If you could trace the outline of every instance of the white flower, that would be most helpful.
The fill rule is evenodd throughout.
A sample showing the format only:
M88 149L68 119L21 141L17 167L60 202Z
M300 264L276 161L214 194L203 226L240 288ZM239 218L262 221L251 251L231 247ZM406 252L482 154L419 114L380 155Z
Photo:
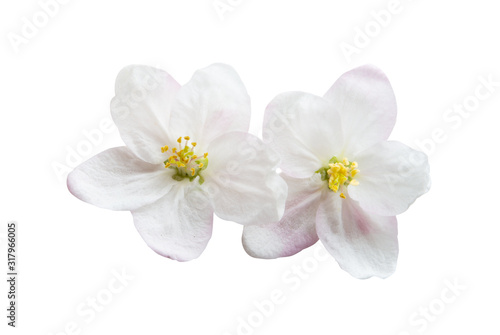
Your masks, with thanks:
M215 64L195 73L190 81L182 87L168 74L161 70L144 66L130 66L123 69L117 77L115 89L116 94L111 104L111 113L126 146L110 149L95 156L77 167L68 177L68 188L72 194L84 201L103 208L131 211L136 228L147 244L155 251L164 256L181 261L192 260L202 254L211 236L214 211L221 219L244 223L279 220L283 212L287 190L286 184L275 172L278 161L275 154L256 137L247 133L250 119L250 99L241 81L235 71L227 65Z
M421 195L428 191L430 184L429 167L426 155L398 142L386 141L396 121L396 102L390 83L380 70L372 66L363 66L346 73L337 80L323 98L306 93L292 92L279 95L267 106L264 123L264 141L281 154L282 162L280 167L289 189L284 216L281 220L273 223L244 227L243 242L246 251L252 256L262 258L274 258L292 255L312 245L319 239L335 258L341 267L355 277L366 278L373 276L386 277L394 272L398 256L397 223L395 215L402 213Z

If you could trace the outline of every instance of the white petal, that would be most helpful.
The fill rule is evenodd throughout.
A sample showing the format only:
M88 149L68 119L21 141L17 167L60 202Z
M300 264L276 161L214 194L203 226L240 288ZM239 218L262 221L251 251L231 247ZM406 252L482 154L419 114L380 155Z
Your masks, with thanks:
M279 161L276 155L256 137L248 133L234 132L220 136L211 143L208 149L208 168L202 172L205 182L202 186L209 193L215 212L220 218L244 224L275 221L280 219L283 214L287 192L287 187L285 182L275 171Z
M352 199L341 199L337 193L328 192L326 197L322 200L318 209L317 220L317 232L321 241L329 252L334 256L340 267L355 277L362 279L374 276L385 278L391 275L396 269L398 253L397 228L397 221L395 216L380 216L363 211Z
M161 255L179 261L188 261L198 257L204 250L212 235L213 212L205 194L186 180L176 184L167 195L150 205L139 209L132 212L136 228L149 247Z
M127 147L119 147L107 150L91 158L77 167L68 175L67 182L69 191L75 196L83 201L90 203L99 207L115 210L132 210L151 203L157 200L168 192L174 181L168 171L160 164L153 165L138 159Z
M263 133L264 142L272 147L275 151L279 153L282 159L280 166L284 173L293 177L300 178L310 177L320 168L327 165L329 160L340 152L342 148L342 134L339 115L328 101L320 97L301 92L287 92L279 95L270 102L266 109Z
M161 70L145 66L128 66L118 74L115 86L115 96L111 103L111 111L113 119L119 130L122 138L126 145L142 160L152 163L159 163L165 160L161 152L161 147L172 142L167 136L168 123L170 116L172 103L180 86L169 74Z
M383 72L377 68L371 65L366 65L354 69L342 75L333 85L325 95L324 97L333 103L336 110L340 113L346 142L345 151L352 155L380 141L387 139L395 124L397 111L395 97L391 86L387 78Z
M319 205L319 200L321 196L321 191L324 184L320 179L318 174L312 178L297 179L281 174L288 185L288 197L286 203L285 212L283 218L279 221L257 225L245 225L242 239L244 248L249 255L253 257L270 259L274 258L290 256L316 243L318 239L315 222L317 209Z
M170 122L170 132L177 137L188 136L200 144L200 148L205 149L214 138L228 132L235 131L248 131L250 119L250 99L242 82L237 73L230 66L222 64L214 64L196 72L188 83L183 86L180 91L174 107Z
M349 186L349 195L365 210L381 215L396 215L406 211L411 204L420 196L428 191L430 187L430 180L428 159L424 153L414 150L400 142L390 141L384 141L360 153L356 157L360 172L355 177L360 183L356 186Z

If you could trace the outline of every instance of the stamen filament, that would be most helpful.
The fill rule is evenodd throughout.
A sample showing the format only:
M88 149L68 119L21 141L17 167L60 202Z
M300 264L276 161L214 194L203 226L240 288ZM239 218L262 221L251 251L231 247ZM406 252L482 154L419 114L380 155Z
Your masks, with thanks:
M315 172L320 173L321 179L328 182L328 186L332 191L337 192L340 190L340 197L346 200L346 196L344 193L349 185L355 186L360 184L354 177L359 173L358 166L357 162L351 162L345 157L340 161L337 157L333 156L329 162L328 167L324 167Z
M176 147L171 148L171 154L168 159L164 161L165 168L175 169L176 173L172 177L174 180L181 181L187 177L192 182L196 177L201 185L204 181L204 178L200 173L207 168L208 161L207 157L209 153L205 153L202 158L200 158L194 154L195 147L197 146L197 142L189 142L191 138L187 136L177 138L178 148ZM169 152L169 146L166 146L161 147L162 154L163 153ZM183 148L182 143L183 138L186 141Z

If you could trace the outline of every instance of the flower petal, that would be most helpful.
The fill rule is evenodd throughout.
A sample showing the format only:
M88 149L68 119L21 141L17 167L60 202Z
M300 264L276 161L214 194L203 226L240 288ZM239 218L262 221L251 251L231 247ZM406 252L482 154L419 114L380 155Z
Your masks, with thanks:
M117 76L115 87L115 96L111 103L111 112L113 119L119 130L121 136L126 145L141 159L150 163L161 163L164 159L160 148L172 141L167 136L167 129L172 103L180 86L168 73L151 67L134 65L124 68Z
M395 124L397 111L395 97L391 86L387 78L383 72L377 68L371 65L366 65L354 69L342 75L333 85L324 96L328 100L334 104L335 108L341 115L343 132L346 136L345 140L346 142L345 151L352 155L378 142L388 138Z
M274 258L290 256L316 243L318 239L315 222L316 218L316 213L321 195L321 188L324 184L321 180L318 174L311 178L296 179L282 174L282 176L287 183L288 187L288 197L286 203L285 212L282 219L275 222L256 225L245 225L242 238L243 245L247 253L253 257L270 259Z
M176 112L171 115L170 131L176 137L189 136L196 141L205 149L214 138L225 133L235 131L248 131L250 119L250 99L244 86L237 73L230 66L222 64L214 64L196 72L188 83L181 88L173 110Z
M126 147L117 147L105 151L96 155L75 168L68 176L67 185L70 192L81 200L100 207L115 210L132 210L148 204L152 203L167 193L173 184L173 180L170 173L161 165L155 165L147 163L139 159Z
M341 199L337 193L327 192L325 197L319 205L317 216L317 232L321 241L329 252L334 256L340 267L355 277L362 279L374 276L384 278L389 276L395 271L398 254L397 221L395 216L380 216L363 211L356 202L351 199Z
M430 180L428 159L424 153L414 150L400 142L392 141L384 141L358 154L356 158L360 172L356 175L359 185L349 188L349 195L365 210L380 215L397 215L407 210L410 205L420 196L428 191L430 187Z
M275 171L279 161L276 154L262 143L257 137L247 133L235 132L225 134L215 139L208 148L208 167L202 174L205 179L203 187L210 196L215 212L220 218L244 224L263 222L270 222L279 220L283 214L287 192L287 187L285 182Z
M132 212L135 226L147 245L160 255L179 261L188 261L197 258L204 250L212 235L213 212L205 194L187 180L175 185L168 194L152 204L141 208Z
M263 134L264 142L269 144L281 156L282 160L280 167L287 175L298 178L309 178L320 168L326 165L331 158L339 153L342 148L342 133L339 116L329 102L322 98L311 94L300 92L287 92L279 95L270 102L266 109Z

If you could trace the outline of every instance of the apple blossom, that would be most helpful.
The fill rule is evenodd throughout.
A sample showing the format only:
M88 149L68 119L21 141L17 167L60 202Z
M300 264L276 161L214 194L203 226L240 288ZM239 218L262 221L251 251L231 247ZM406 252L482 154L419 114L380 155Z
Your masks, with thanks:
M264 122L264 141L281 154L281 174L287 183L289 192L283 218L274 222L245 226L243 236L243 244L248 254L260 258L274 258L292 255L320 240L342 268L356 278L387 277L395 271L398 254L397 225L396 215L402 213L421 195L427 192L430 186L429 167L426 155L398 142L387 140L396 121L396 103L392 88L386 76L377 68L367 65L347 72L339 78L323 97L301 92L289 92L278 95L267 107Z
M136 228L147 244L158 254L183 262L198 257L204 250L211 236L214 213L221 218L243 224L278 220L283 213L287 189L286 183L276 174L277 155L254 136L248 133L250 114L250 99L239 77L231 67L221 64L214 64L195 73L190 81L182 87L165 71L145 66L128 66L117 75L114 97L111 104L112 117L126 146L106 150L78 166L68 175L67 184L71 193L85 202L108 209L131 211Z

